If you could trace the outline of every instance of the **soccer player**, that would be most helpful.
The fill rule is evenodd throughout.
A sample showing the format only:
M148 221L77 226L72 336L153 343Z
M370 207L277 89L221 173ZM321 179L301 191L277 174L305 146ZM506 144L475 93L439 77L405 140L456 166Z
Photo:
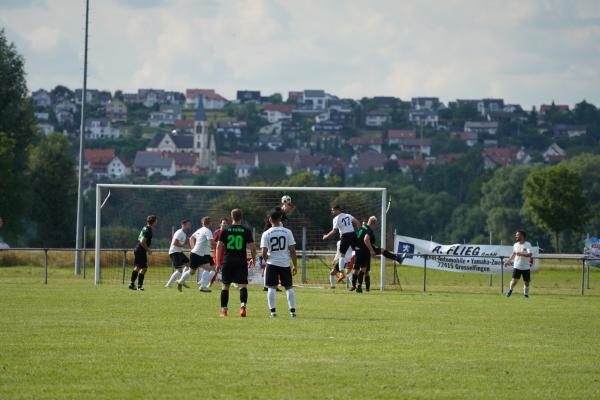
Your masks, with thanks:
M358 242L358 248L356 252L356 260L354 266L355 271L352 278L352 286L350 290L356 290L357 293L362 293L362 284L364 279L366 292L370 291L370 278L371 258L377 255L381 255L386 258L394 260L401 264L404 258L403 255L394 254L385 249L380 248L375 246L375 235L373 229L376 225L378 221L375 216L371 216L366 223L362 225L357 234Z
M351 215L341 211L341 207L338 205L334 205L330 210L333 217L333 226L332 230L323 236L323 240L327 240L334 236L338 231L339 233L341 242L337 253L338 261L338 267L339 271L343 271L345 263L345 259L344 256L349 248L356 249L357 245L357 237L355 232L359 227L359 221Z
M220 222L220 227L214 231L214 234L213 234L215 242L218 242L220 235L222 231L223 230L228 227L230 221L226 218L222 218ZM213 258L214 264L216 267L217 263L217 252L216 245L213 249ZM208 286L209 287L213 284L217 277L218 269L216 269L215 273L209 283ZM224 249L225 248L221 249L221 259L225 258L224 257Z
M181 223L181 228L174 233L169 250L169 255L172 265L175 270L172 274L165 286L165 288L170 288L175 281L181 276L183 267L190 261L183 252L183 248L187 240L187 235L191 227L191 221L188 219L184 219Z
M267 297L270 314L272 318L276 317L276 290L279 283L285 288L291 317L296 318L296 312L295 293L293 287L293 280L292 276L296 274L297 270L297 258L295 246L296 243L292 233L289 229L280 225L283 213L277 209L273 209L270 215L269 220L271 224L270 228L262 234L260 246L261 246L263 263L266 263L265 276L265 284L268 289ZM293 267L290 270L290 259Z
M339 258L341 254L340 250L341 240L338 240L336 245L337 249L336 256L334 257L333 264L332 268L330 272L330 288L335 290L336 280L338 284L345 279L345 272L351 271L350 264L353 256L354 250L350 247L343 256L344 258L344 265L343 270L339 270ZM339 278L335 278L339 272Z
M240 317L246 317L246 309L248 297L248 293L247 289L248 277L247 247L250 248L252 263L256 258L256 249L251 231L247 228L241 225L242 217L242 210L238 208L231 210L232 225L223 230L220 235L217 244L217 266L221 272L222 285L221 296L221 317L227 317L228 313L229 292L229 288L232 283L237 283L240 288ZM221 252L224 247L224 258L221 258Z
M184 285L185 281L191 277L199 267L203 270L200 282L200 286L199 290L203 292L210 292L207 286L209 281L215 275L213 260L211 254L212 247L216 245L212 232L210 228L211 222L209 217L205 216L201 220L202 227L195 231L189 239L192 249L190 253L189 269L185 271L181 277L177 282L177 289L181 292Z
M138 242L134 251L134 268L131 275L131 281L129 287L132 290L136 290L135 282L138 281L137 290L144 291L143 285L144 277L148 267L148 260L146 256L151 255L151 243L153 235L153 229L156 225L157 221L157 215L149 215L146 219L146 224L142 229L138 237Z
M514 286L518 283L519 280L522 276L524 283L524 287L523 294L525 298L529 298L530 276L531 267L530 266L530 262L532 259L532 247L530 243L526 241L526 233L522 230L518 230L515 234L516 243L513 246L513 251L511 255L504 263L503 267L506 267L510 262L514 261L513 266L512 280L511 280L508 291L505 294L507 298L511 296L513 291Z

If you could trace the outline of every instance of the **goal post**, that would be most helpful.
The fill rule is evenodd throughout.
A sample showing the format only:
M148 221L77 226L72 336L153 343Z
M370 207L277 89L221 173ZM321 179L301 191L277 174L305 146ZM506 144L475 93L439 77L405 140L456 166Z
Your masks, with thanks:
M110 217L112 221L120 221L132 230L141 228L140 215L155 213L156 205L152 202L164 202L163 208L171 210L181 208L181 214L195 221L199 215L208 215L210 210L214 209L214 202L219 203L218 196L227 197L222 205L235 205L237 198L240 203L253 204L251 210L243 209L244 215L253 213L255 222L259 215L265 216L268 209L279 204L281 194L290 194L296 207L291 216L297 220L296 225L302 225L302 231L297 230L294 234L299 245L302 238L302 248L306 248L306 225L314 225L309 235L313 243L318 241L316 232L325 230L324 220L328 220L328 232L331 228L331 217L328 213L330 203L339 198L345 199L342 205L345 211L360 219L379 214L380 240L381 249L386 247L387 225L387 189L379 187L305 187L293 186L289 187L249 186L194 186L134 184L96 184L95 257L95 284L99 285L101 281L102 252L112 248L103 248L102 227L103 218ZM308 207L308 203L322 207L322 215L318 215L320 225L313 223L314 216L302 215L303 207ZM380 258L380 290L384 290L386 279L386 268L385 257ZM262 234L262 227L255 223L253 227L258 234ZM179 221L172 217L167 224L178 225ZM159 225L165 222L159 212ZM129 242L119 245L123 248L130 247ZM134 223L130 214L138 214ZM187 199L182 200L182 191L186 194ZM248 199L257 199L252 203L247 203ZM174 199L169 199L169 194L175 194ZM361 198L356 203L352 203L354 198ZM306 256L299 247L298 253ZM333 250L330 242L327 250ZM122 263L125 269L125 256ZM179 203L187 201L185 206ZM303 201L296 201L299 196ZM375 204L380 201L380 208ZM110 210L102 210L105 206ZM126 248L120 250L127 253ZM323 271L326 265L321 265ZM295 216L297 210L300 215Z

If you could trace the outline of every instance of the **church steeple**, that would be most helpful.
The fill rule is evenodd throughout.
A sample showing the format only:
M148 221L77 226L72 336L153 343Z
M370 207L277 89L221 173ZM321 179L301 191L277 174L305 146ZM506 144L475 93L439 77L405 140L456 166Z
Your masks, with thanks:
M205 111L203 106L203 102L200 98L196 112L194 126L194 152L198 155L197 167L200 169L212 169L216 168L216 150L214 146L214 138L211 138L208 131L208 124Z

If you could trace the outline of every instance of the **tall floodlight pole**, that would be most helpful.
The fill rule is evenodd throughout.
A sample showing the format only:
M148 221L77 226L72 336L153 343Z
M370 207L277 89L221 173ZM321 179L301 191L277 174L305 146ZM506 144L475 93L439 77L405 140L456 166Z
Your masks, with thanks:
M83 177L84 155L85 114L87 91L87 77L88 55L88 36L89 14L89 0L86 0L85 23L84 52L83 90L82 88L81 110L80 133L78 184L77 213L76 236L75 275L79 275L81 272L81 254L83 230Z

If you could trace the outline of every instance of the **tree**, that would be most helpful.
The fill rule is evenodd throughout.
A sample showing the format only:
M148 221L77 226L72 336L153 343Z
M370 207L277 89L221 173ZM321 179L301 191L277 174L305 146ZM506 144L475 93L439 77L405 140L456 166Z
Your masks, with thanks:
M568 230L578 231L590 218L589 200L583 195L582 176L561 165L534 170L526 179L523 188L523 194L525 201L525 210L531 214L533 220L537 225L554 232L556 243L556 251L560 252L559 239L560 232Z
M29 154L32 146L38 138L38 132L35 120L29 105L24 68L24 61L12 43L8 43L4 30L0 30L0 194L0 215L4 221L4 230L6 234L6 239L10 241L16 240L22 229L22 219L29 210L28 193L30 186L26 178L27 164Z
M67 138L59 133L52 133L32 150L30 160L30 180L33 188L32 195L35 203L31 213L32 221L37 225L37 238L33 244L50 247L64 247L73 245L72 241L75 231L76 177L74 165L75 161L70 151L70 145Z

